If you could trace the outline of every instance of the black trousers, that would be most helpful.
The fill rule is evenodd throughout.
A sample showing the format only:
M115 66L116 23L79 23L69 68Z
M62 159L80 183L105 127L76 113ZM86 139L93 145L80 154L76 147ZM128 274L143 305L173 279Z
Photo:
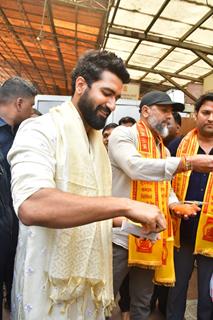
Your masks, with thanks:
M120 300L118 302L120 308L122 312L126 312L130 311L130 303L129 286L129 272L124 279L119 290L120 298Z
M213 258L208 257L200 255L193 255L193 245L183 245L179 250L175 249L174 254L175 265L176 281L175 287L170 288L169 291L167 306L167 320L183 320L186 306L186 302L188 286L194 266L194 262L196 258L197 264L198 291L198 295L197 318L199 320L213 320L213 304L210 295L210 281L213 271Z
M3 283L4 283L7 270L9 263L11 251L11 235L3 230L0 230L0 273L0 320L2 320L2 316L3 294Z
M11 309L11 295L13 279L14 267L14 265L16 250L18 238L19 222L17 217L13 211L13 223L11 239L10 246L10 252L9 259L7 263L7 267L5 275L4 282L6 289L6 297L8 308Z

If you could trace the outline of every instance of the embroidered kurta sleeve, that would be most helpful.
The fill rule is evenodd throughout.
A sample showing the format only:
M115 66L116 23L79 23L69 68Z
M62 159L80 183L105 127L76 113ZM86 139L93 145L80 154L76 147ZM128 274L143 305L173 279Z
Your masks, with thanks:
M166 159L150 159L142 158L136 147L137 143L136 141L137 137L136 128L134 125L132 128L121 126L115 129L114 129L110 137L108 149L111 162L114 167L118 168L124 172L131 180L141 180L152 181L171 180L179 164L180 158L169 157Z
M168 204L170 204L174 203L179 202L179 201L173 189L171 187L169 196L169 200Z
M8 161L10 161L12 177L11 184L14 207L17 214L18 214L18 209L21 203L41 188L54 188L55 186L54 178L55 170L55 154L54 147L56 140L52 121L49 115L45 115L41 117L27 120L23 122L18 131L12 147L8 155Z

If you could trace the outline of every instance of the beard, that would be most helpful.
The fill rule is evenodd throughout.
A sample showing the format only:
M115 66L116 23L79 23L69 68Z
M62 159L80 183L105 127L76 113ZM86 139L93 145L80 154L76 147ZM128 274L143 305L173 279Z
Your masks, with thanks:
M111 113L111 110L105 105L99 105L95 107L95 104L92 99L89 95L89 89L86 89L82 96L80 98L78 102L79 111L80 110L84 120L86 121L88 125L94 129L99 130L105 127L106 121L108 117ZM98 115L99 111L103 111L106 115L105 117L101 115Z
M164 124L159 122L157 118L154 116L150 116L147 120L151 128L159 134L162 138L166 138L169 134L169 130L166 124L165 126Z

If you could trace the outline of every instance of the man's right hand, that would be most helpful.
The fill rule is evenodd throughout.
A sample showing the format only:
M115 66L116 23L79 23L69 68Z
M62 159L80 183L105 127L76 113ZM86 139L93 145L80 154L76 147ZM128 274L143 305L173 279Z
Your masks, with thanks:
M156 232L154 233L160 232L166 229L166 221L164 215L163 215L158 207L154 205L148 204L141 202L128 199L129 203L128 202L129 208L128 212L126 216L126 217L131 220L135 222L140 223L143 225L144 229L147 233Z
M192 166L192 170L195 171L203 173L208 173L213 171L213 155L196 155L192 156L187 156L187 160L189 160L190 161Z

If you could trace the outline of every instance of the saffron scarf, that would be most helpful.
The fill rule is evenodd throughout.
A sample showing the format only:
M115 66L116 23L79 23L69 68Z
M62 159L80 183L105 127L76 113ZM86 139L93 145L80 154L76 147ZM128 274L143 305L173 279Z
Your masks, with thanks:
M213 257L213 174L212 171L209 175L204 196L203 201L204 202L200 216L196 237L194 252L196 254L201 254L207 256ZM183 138L178 148L177 152L177 156L185 156L196 155L199 147L197 133L197 129L193 129ZM180 201L184 201L185 199L188 187L191 171L185 171L187 172L180 173L176 175L173 181L173 186L174 190ZM180 229L181 219L174 216L173 221L173 226L175 242L175 246L179 248L180 246Z
M106 220L72 228L51 230L52 235L49 244L46 269L50 294L51 304L49 307L49 314L55 304L61 304L65 309L80 299L82 303L81 307L82 315L87 307L88 292L94 304L94 313L89 319L96 319L96 315L100 309L105 309L108 315L112 309L113 303L112 270L112 253L111 238L112 220ZM79 114L71 102L67 102L62 105L51 110L51 115L55 124L57 134L56 157L56 176L55 174L56 187L64 191L79 195L90 196L106 196L111 194L111 168L107 153L102 142L101 133L96 130L91 129L88 136Z
M164 214L167 222L167 229L161 233L161 238L154 243L149 240L139 239L131 235L129 237L129 253L128 264L140 267L151 268L155 269L155 273L154 282L158 284L170 285L170 286L174 285L175 279L173 257L173 239L172 224L168 206L168 202L171 182L165 181L138 181L131 181L131 199L152 204L157 205ZM158 138L159 144L159 148L157 147L156 142L151 132L141 119L137 124L138 141L138 145L137 147L139 152L143 158L153 158L158 159L166 158L166 150L163 144L163 142L160 136Z

